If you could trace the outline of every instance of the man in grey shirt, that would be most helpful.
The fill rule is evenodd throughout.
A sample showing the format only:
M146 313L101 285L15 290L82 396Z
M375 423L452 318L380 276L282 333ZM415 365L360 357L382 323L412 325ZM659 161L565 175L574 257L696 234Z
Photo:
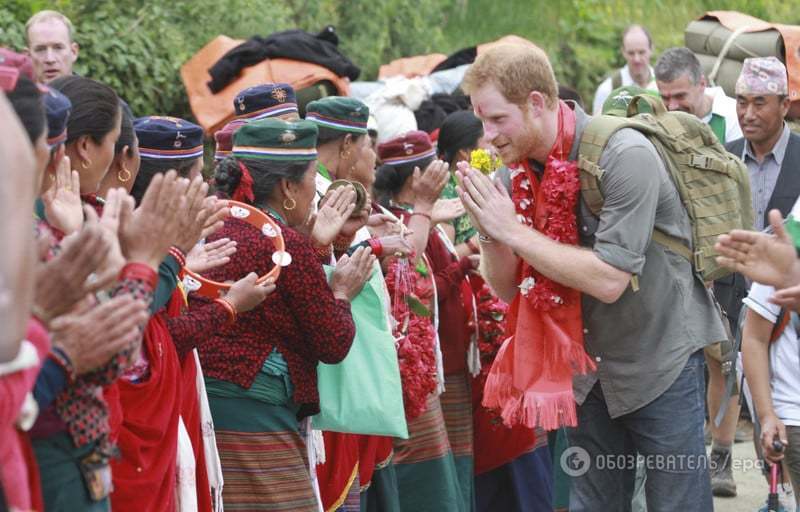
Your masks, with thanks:
M741 138L737 112L737 103L734 99L727 97L721 88L707 88L701 64L694 53L686 47L666 49L659 58L655 67L656 79L662 99L668 110L678 110L693 114L708 124L721 143ZM707 427L711 437L712 445L710 459L712 494L721 497L734 497L738 493L732 470L732 446L735 439L740 410L738 394L729 396L721 362L707 353L706 358L708 373L707 401L709 420ZM735 335L738 325L737 316L728 316L731 332ZM717 427L716 419L726 397L728 401L725 413Z
M645 459L647 507L652 512L665 510L704 511L713 509L703 437L704 408L702 347L725 339L725 332L710 295L686 259L651 241L654 227L691 245L691 227L679 196L654 148L641 133L626 128L613 136L602 153L599 164L604 171L600 184L605 203L598 218L593 216L582 202L579 214L581 247L562 244L518 222L512 199L476 171L461 167L463 179L462 199L481 235L482 272L496 293L509 302L520 292L517 271L520 257L546 277L581 292L586 351L595 361L597 372L574 379L574 392L578 407L578 426L570 436L569 473L573 476L570 510L629 510L638 453ZM482 54L468 72L463 83L488 136L504 161L511 164L527 161L540 170L559 135L559 111L549 94L555 90L553 72L545 54L537 49L499 46ZM577 160L580 138L590 118L575 105L575 140L568 158ZM520 103L510 101L522 86L527 92ZM638 292L631 284L635 275Z

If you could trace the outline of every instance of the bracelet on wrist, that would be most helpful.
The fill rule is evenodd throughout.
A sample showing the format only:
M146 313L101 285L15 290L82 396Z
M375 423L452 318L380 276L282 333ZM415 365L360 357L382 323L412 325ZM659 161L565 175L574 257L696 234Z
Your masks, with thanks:
M219 304L225 308L229 316L228 326L235 323L237 318L237 313L235 309L230 302L222 298L218 298L213 301Z
M343 253L347 251L350 247L352 243L353 237L345 237L339 236L334 240L333 244L333 248L335 252L339 253Z
M186 266L186 258L182 250L177 247L173 246L169 248L169 254L173 256L176 259L180 266L182 268Z
M155 288L158 278L158 274L148 264L137 262L129 262L121 270L119 278L124 279L138 280L142 281L149 286L151 290Z
M371 238L366 241L371 249L372 254L377 257L381 257L383 253L383 248L382 244L378 238Z

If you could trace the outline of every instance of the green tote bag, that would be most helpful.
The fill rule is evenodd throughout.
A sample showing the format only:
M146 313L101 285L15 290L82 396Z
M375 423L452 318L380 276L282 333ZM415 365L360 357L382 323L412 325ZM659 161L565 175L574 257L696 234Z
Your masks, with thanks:
M342 362L332 365L320 363L317 368L321 412L312 418L312 424L315 429L337 432L408 438L408 434L403 403L400 375L395 342L387 321L386 296L382 273L376 270L365 284L362 290L350 305L356 329L355 339L347 356ZM325 266L326 273L329 278L334 268Z

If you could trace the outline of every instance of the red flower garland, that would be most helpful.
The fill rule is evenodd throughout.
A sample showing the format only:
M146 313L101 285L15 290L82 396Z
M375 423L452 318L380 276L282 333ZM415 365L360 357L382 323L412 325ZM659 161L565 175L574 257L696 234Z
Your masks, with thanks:
M475 378L477 389L483 390L488 375L497 353L506 339L505 333L506 327L506 317L509 306L494 295L488 285L483 284L482 288L475 294L478 329L478 340L477 344L481 362L481 370ZM499 409L491 409L485 408L492 418L491 422L494 429L500 428L502 424ZM470 319L470 331L475 329L474 320Z
M576 426L577 417L572 384L574 374L584 374L594 369L594 362L584 351L580 292L548 279L529 264L522 261L519 292L511 306L507 329L510 338L499 350L486 381L482 403L486 406L499 408L504 422L507 426L521 425L552 430L564 425ZM526 160L512 172L512 196L519 222L563 245L578 245L576 213L580 187L577 163L568 161L570 149L574 141L575 115L566 103L560 101L558 113L559 126L555 143L548 156L542 176L538 179Z
M435 391L437 386L437 368L435 352L435 330L430 316L425 316L413 311L408 302L409 298L416 301L432 312L433 292L432 279L410 268L407 260L396 259L390 262L385 278L391 302L392 314L395 321L393 332L395 336L403 393L404 408L407 420L411 420L420 416L426 409L426 401L429 395Z
M482 388L497 352L505 340L506 316L508 309L508 305L492 294L491 290L485 283L476 296L478 333L478 346L481 362L481 369L476 379L480 380ZM475 330L474 319L470 319L470 330Z
M516 208L518 220L529 227L535 227L549 238L562 243L574 245L578 240L577 221L574 209L580 189L580 182L576 162L557 160L551 157L548 162L547 171L544 175L539 196L543 201L546 221L543 227L535 225L535 199L532 192L532 185L525 168L521 166L512 171L512 198ZM547 278L535 270L531 265L525 274L519 288L533 307L541 311L547 311L565 304L569 299L569 288Z

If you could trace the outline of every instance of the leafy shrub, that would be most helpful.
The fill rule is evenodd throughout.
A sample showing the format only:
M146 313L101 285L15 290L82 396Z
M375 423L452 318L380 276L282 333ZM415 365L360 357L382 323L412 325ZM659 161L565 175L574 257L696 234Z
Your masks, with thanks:
M36 0L12 0L0 6L0 44L19 50L25 47L24 22L40 9L55 8L73 20L80 49L75 72L102 81L113 87L131 106L136 115L165 114L192 118L179 72L180 66L211 39L221 34L242 39L255 35L265 36L276 31L299 28L315 33L329 24L336 26L343 52L362 68L362 79L374 78L380 65L388 60L407 55L432 51L443 42L442 19L447 2L428 2L421 8L411 8L402 0L303 1L297 0L226 0L221 2L208 0L176 0L169 2L119 0L112 3L98 0L62 0L54 3Z

